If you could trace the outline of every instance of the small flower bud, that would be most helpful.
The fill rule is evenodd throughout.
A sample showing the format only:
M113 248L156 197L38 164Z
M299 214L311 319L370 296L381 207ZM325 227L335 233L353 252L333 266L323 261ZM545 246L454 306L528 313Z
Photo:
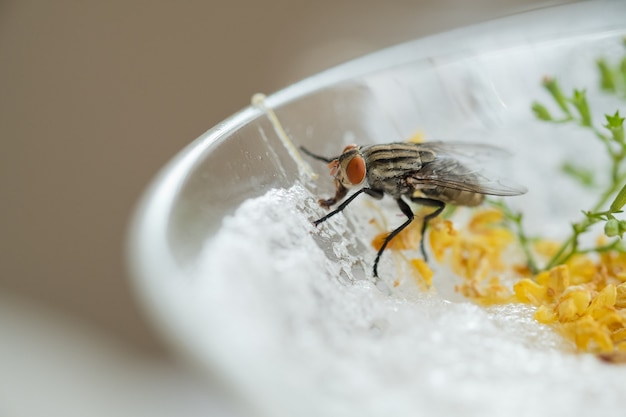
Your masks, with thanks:
M540 120L548 121L552 121L553 119L546 107L541 104L535 101L532 105L532 110L537 118Z
M614 237L618 235L619 233L619 222L615 219L613 218L608 220L605 224L604 228L604 232L607 237Z

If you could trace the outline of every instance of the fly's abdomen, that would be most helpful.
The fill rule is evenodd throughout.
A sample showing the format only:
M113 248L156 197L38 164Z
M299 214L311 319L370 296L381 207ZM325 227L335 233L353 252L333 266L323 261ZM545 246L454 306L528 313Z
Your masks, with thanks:
M480 205L484 200L484 195L479 193L442 187L437 187L433 188L420 190L424 195L430 198L454 205L473 206Z

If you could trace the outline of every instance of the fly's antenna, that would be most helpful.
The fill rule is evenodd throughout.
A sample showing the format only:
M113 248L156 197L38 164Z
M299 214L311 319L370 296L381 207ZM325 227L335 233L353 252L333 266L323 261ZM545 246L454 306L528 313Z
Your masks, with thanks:
M300 145L300 150L304 153L310 157L324 162L329 163L333 162L336 158L330 158L318 155L313 153L304 147Z

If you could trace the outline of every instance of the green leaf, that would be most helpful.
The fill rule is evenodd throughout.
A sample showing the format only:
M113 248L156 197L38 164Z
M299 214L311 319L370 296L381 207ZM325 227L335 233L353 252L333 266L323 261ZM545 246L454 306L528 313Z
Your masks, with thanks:
M624 128L623 126L625 118L619 116L619 110L612 116L607 114L605 117L608 123L604 127L611 131L614 140L619 143L624 143Z
M566 162L560 167L563 172L579 182L584 186L590 188L594 187L594 174L592 170L587 169L576 166L569 162Z
M581 118L581 123L583 126L592 127L591 116L586 96L586 90L579 90L575 89L572 99L572 103L578 111Z
M567 115L571 115L567 101L567 100L560 87L556 79L546 76L543 80L542 84L551 95L555 101L559 106Z
M611 92L616 92L616 84L614 79L614 75L611 69L605 59L602 58L596 61L600 74L600 85L603 90Z
M623 206L626 205L626 183L619 192L611 204L610 209L610 211L614 213L617 212L622 209Z
M613 116L607 114L605 117L607 121L607 125L604 126L608 128L609 129L623 127L623 123L625 119L624 117L620 117L618 109Z
M619 71L621 75L622 79L622 86L626 86L626 57L624 57L621 61L619 67Z

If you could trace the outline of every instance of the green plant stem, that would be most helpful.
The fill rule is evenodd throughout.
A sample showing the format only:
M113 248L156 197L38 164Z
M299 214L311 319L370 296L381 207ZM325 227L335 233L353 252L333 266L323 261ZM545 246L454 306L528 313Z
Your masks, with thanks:
M623 248L621 244L621 239L617 239L612 242L608 244L592 248L584 249L579 250L579 253L592 253L590 252L599 253L608 252L614 250L619 250L621 253L623 250Z
M601 216L588 216L582 221L572 225L573 233L560 247L556 254L550 260L546 265L545 270L550 269L558 265L563 264L570 260L576 253L581 253L578 249L579 243L579 236L584 233L593 225L601 221ZM626 174L623 174L613 181L611 187L604 192L590 212L597 215L599 210L606 205L611 197L621 189L621 185L626 181ZM614 167L616 172L621 160ZM584 252L589 252L592 250L587 250Z
M578 236L582 233L577 226L579 226L585 230L595 222L591 223L593 222L587 220L573 226L574 231L573 235L564 242L556 253L547 264L544 270L548 270L558 265L566 263L573 255L577 253L578 249Z
M525 255L527 260L527 264L532 274L536 274L539 270L539 269L532 253L529 246L529 240L523 229L521 222L521 216L519 216L519 222L515 222L517 229L517 235Z
M531 240L527 235L523 227L523 215L520 213L515 213L501 200L489 200L489 203L500 209L504 213L505 219L515 225L515 232L518 240L521 246L527 261L527 266L533 274L539 273L539 269L530 248L530 242Z

